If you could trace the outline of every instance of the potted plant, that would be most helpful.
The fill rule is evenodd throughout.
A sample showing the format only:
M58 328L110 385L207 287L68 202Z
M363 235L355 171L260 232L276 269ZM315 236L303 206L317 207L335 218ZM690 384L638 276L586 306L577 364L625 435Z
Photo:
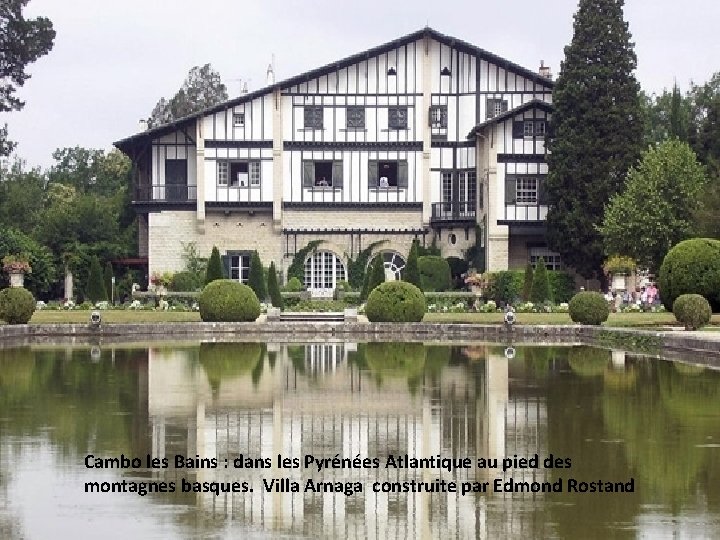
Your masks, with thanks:
M489 284L489 276L486 274L480 274L473 272L468 275L464 280L465 284L469 286L471 291L477 293L482 294L484 290L488 288Z
M612 276L612 289L617 290L625 290L627 287L627 277L633 273L637 267L636 261L630 257L619 255L613 255L608 258L603 265L603 269L606 275Z
M9 274L11 287L24 287L24 275L31 272L31 268L28 257L23 254L18 255L7 255L2 259L3 266L3 270Z

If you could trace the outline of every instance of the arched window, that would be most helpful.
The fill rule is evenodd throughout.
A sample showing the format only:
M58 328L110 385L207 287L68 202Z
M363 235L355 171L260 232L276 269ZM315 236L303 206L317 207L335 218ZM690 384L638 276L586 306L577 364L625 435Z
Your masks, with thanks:
M331 295L336 286L338 281L342 281L347 279L346 269L340 258L330 251L318 250L309 256L305 262L305 287L317 295Z
M385 271L385 277L386 281L400 280L402 277L402 271L406 265L406 261L401 255L396 252L391 251L387 251L382 253Z

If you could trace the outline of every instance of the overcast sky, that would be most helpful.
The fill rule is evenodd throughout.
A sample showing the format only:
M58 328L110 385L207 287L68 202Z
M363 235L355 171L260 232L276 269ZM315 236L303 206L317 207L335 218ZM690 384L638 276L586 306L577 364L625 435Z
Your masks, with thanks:
M43 15L50 18L57 33L54 50L28 69L32 76L19 94L26 102L25 110L2 115L9 125L11 139L19 142L17 153L31 166L50 167L54 148L77 146L111 149L112 142L138 132L138 119L147 117L160 96L173 96L191 67L210 62L220 73L231 98L239 94L240 79L247 80L251 91L265 85L265 73L273 53L278 81L385 42L427 26L469 42L535 71L541 59L557 74L565 45L570 41L577 0L366 0L349 2L337 0L30 0L26 10L28 16ZM720 1L710 0L626 0L625 14L637 49L639 82L647 92L659 91L677 81L684 90L692 80L701 84L720 68Z

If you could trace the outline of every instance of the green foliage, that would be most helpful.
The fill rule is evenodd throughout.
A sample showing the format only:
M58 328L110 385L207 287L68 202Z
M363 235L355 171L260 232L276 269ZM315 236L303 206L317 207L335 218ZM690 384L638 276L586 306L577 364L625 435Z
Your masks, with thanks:
M260 302L252 289L248 286L230 279L217 279L205 286L198 299L201 319L206 322L247 322L254 321L260 316Z
M551 296L555 303L564 303L569 302L573 295L575 294L576 286L574 277L569 273L562 271L547 271L548 279L550 284Z
M441 252L439 247L437 245L437 237L434 235L430 246L426 247L420 246L418 242L418 257L429 256L441 256Z
M546 266L543 258L540 258L537 263L533 278L530 299L533 303L543 303L548 301L552 301L550 286Z
M361 289L360 298L361 303L367 300L370 291L369 287L370 281L370 276L372 269L372 262L370 266L365 273Z
M288 281L294 277L295 277L302 283L304 283L304 268L305 262L309 254L315 250L324 240L314 240L309 242L306 246L297 251L288 269Z
M601 293L589 291L582 291L573 296L569 303L569 314L572 321L575 322L588 325L599 325L609 317L609 308L608 303Z
M109 260L105 266L103 277L103 280L108 300L112 300L111 298L113 287L112 279L114 275L112 265Z
M611 351L607 349L583 345L571 347L568 356L568 362L571 369L574 373L583 377L593 377L602 376L610 364L611 360Z
M58 274L52 254L48 249L23 232L13 228L0 228L0 261L7 255L27 254L32 272L25 275L25 286L37 297L43 297L51 288ZM9 285L8 277L4 272L0 272L0 287L5 287Z
M19 287L4 289L0 291L0 320L4 320L7 324L27 324L31 318L35 310L36 302L31 292L24 288Z
M348 281L343 280L339 280L336 284L336 290L344 292L351 292L353 289L351 285Z
M706 298L710 304L713 312L720 311L720 240L696 238L681 242L672 248L666 255L660 268L658 283L660 291L660 297L667 309L672 310L676 298L684 294L699 294Z
M366 315L371 322L417 322L421 321L426 311L426 302L422 291L412 284L401 281L391 281L379 285L370 292L366 307Z
M510 271L501 271L491 275L491 285L488 292L489 298L493 300L499 305L515 303L520 297L523 285L524 275L522 272Z
M379 285L385 282L385 270L384 261L382 255L378 254L375 257L369 270L368 285L368 295Z
M420 273L422 288L425 291L436 291L441 292L450 289L451 283L450 267L447 261L441 257L436 255L425 255L418 258L418 266Z
M419 243L418 239L414 239L412 243L406 263L406 265L402 273L402 279L407 282L421 288L421 278L418 265L419 251Z
M287 281L284 289L289 292L299 292L304 290L304 288L301 280L294 276Z
M685 325L686 330L696 330L709 323L712 315L712 311L709 303L703 296L696 294L683 294L676 298L673 304L673 313L677 321Z
M627 351L650 354L658 354L663 346L663 341L662 337L654 335L644 335L633 332L604 331L599 332L596 338L597 344L604 347L627 350Z
M88 300L94 303L101 301L107 301L108 299L107 293L103 279L103 275L98 258L93 256L90 263L85 294Z
M207 285L213 281L225 279L225 275L218 248L214 245L211 254L211 255L208 261L205 278L205 285Z
M235 342L229 343L219 342L217 343L201 343L199 350L199 361L203 368L212 389L217 392L222 382L243 377L251 373L262 359L263 347L260 343L239 343Z
M528 263L525 270L523 285L522 294L522 300L526 302L530 300L532 290L533 282L533 269L532 264Z
M185 263L184 273L186 273L187 277L183 276L183 287L192 287L182 290L194 291L203 287L206 274L208 259L200 257L196 242L181 242L183 253L182 257Z
M261 302L264 302L267 297L267 289L264 276L263 267L257 251L253 251L251 256L249 272L248 284Z
M355 259L348 259L347 267L348 269L348 281L353 288L360 288L362 284L368 263L374 249L388 241L385 240L380 240L372 243L364 249L360 251Z
M625 190L613 197L607 207L603 223L599 229L603 236L606 252L628 255L653 271L657 270L670 247L693 235L693 217L698 208L700 194L705 182L705 174L694 153L688 145L675 138L649 148L638 165L630 170Z
M463 274L465 274L468 270L469 266L468 262L463 259L456 257L446 257L446 261L447 261L450 268L451 276L452 280L459 278Z
M200 290L203 285L203 280L198 278L196 273L185 270L173 274L169 288L172 292L194 292Z
M32 231L41 219L44 208L45 189L46 177L37 169L28 171L24 171L24 162L17 158L8 169L0 169L0 228L5 226L14 228L20 231Z
M485 250L482 245L483 239L483 229L479 224L475 224L475 243L469 247L465 254L469 267L473 268L480 273L484 273L486 268L485 257Z
M627 172L636 161L642 147L642 119L639 96L639 86L633 74L636 67L636 58L627 24L623 21L623 0L580 0L575 18L573 39L566 49L560 75L553 89L553 113L547 142L549 173L546 183L547 198L550 207L547 219L547 238L550 249L559 252L565 262L587 278L599 276L604 254L602 239L597 227L602 221L606 201L622 189Z
M273 306L282 309L283 307L283 299L280 290L278 282L277 273L274 261L270 265L268 275L267 286L268 284L268 294L270 298L271 302Z

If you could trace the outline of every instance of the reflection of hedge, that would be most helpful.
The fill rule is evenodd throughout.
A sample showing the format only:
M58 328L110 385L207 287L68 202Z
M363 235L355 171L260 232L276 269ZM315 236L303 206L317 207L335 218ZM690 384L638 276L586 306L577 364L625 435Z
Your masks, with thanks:
M632 367L626 367L628 368L618 369L607 368L604 373L604 383L606 387L618 390L623 390L633 388L637 380L638 376L637 370Z
M0 392L3 394L23 394L30 388L35 367L35 362L34 357L29 347L21 347L23 348L5 349L0 349Z
M686 364L678 362L672 362L674 368L680 373L687 376L692 376L697 375L701 373L706 370L705 366Z
M702 377L688 376L680 373L677 369L672 370L669 365L663 365L659 370L659 377L662 400L669 412L685 425L693 426L704 425L710 425L714 431L720 431L720 417L716 414L720 407L720 377L717 372L709 371Z
M445 366L449 363L452 350L450 346L442 345L429 345L425 347L425 371L433 377L439 377L440 374Z
M213 389L217 389L222 379L236 378L250 373L257 365L263 353L263 346L258 343L201 343L199 355L200 362Z
M378 375L380 379L387 377L411 377L423 374L426 359L425 346L421 343L368 343L365 348L365 359L369 368Z
M572 347L568 355L568 362L573 372L584 377L591 377L600 376L604 374L606 368L611 360L611 350L585 346Z

